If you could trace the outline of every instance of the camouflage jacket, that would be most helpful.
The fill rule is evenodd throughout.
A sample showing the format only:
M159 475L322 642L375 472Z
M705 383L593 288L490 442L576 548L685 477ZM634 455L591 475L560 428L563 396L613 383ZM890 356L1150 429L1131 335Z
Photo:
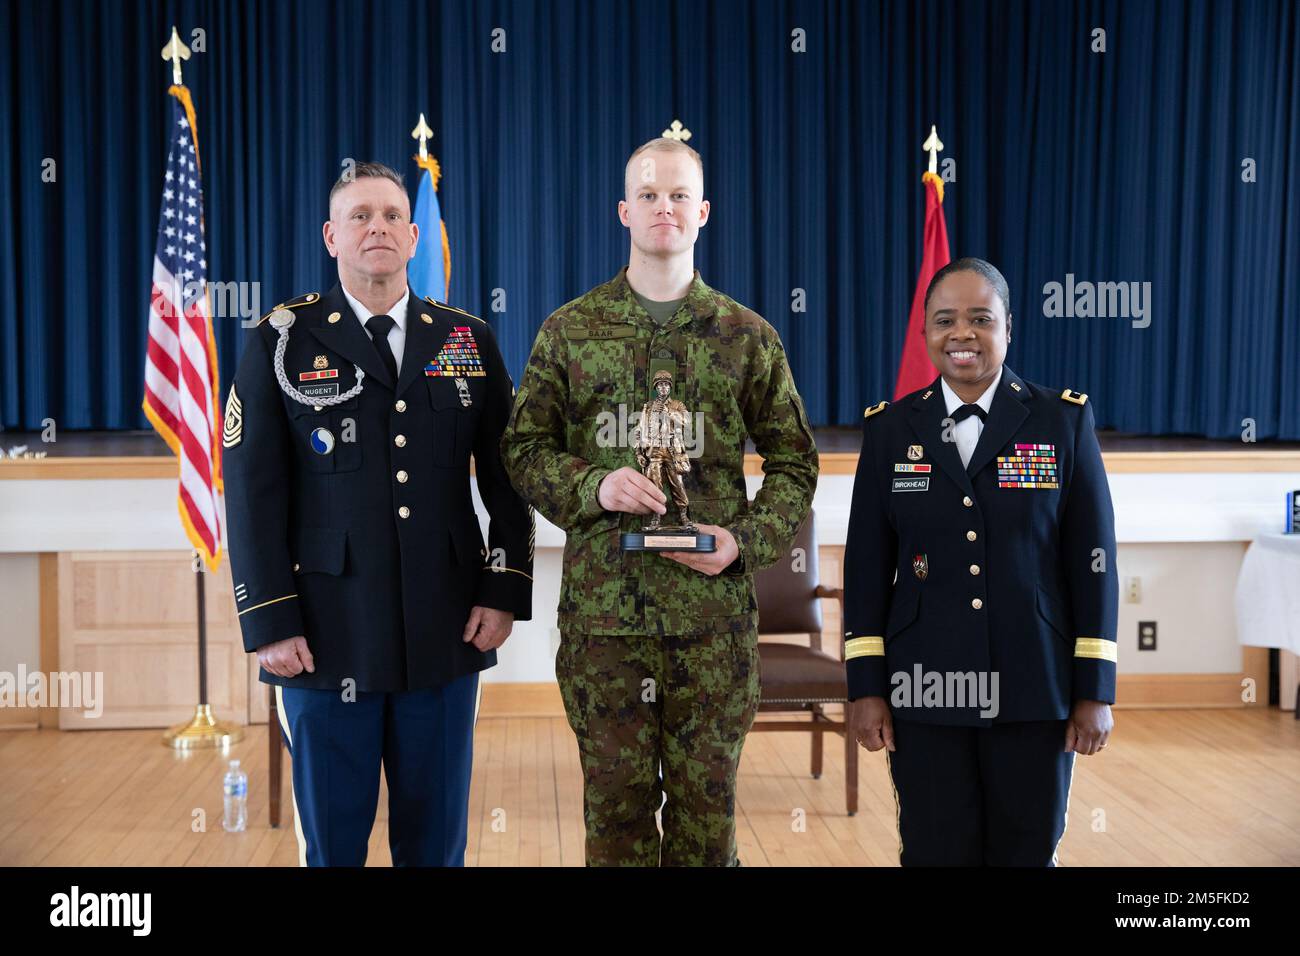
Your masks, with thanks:
M502 442L502 459L516 489L537 510L567 533L558 617L561 629L598 634L697 634L753 627L757 614L752 573L782 557L810 508L819 470L814 439L776 331L758 315L704 284L697 271L684 305L661 327L636 302L622 270L615 278L558 309L541 325ZM607 512L597 503L597 488L606 474L623 466L638 467L630 437L651 394L651 375L663 366L675 369L673 396L688 408L690 471L683 476L692 521L727 527L737 542L741 558L724 573L709 577L656 553L621 552L620 533L641 530L647 516ZM748 501L743 464L747 436L764 460L764 485L752 502ZM670 498L665 523L678 521Z

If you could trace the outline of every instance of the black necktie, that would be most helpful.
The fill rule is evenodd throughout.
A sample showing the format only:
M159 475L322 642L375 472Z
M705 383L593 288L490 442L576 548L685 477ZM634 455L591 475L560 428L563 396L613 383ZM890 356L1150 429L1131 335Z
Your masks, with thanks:
M987 418L987 414L985 410L977 404L963 404L953 412L951 416L956 424L972 416L977 416L983 423Z
M388 332L397 324L389 315L373 315L365 323L365 327L370 333L375 347L395 386L398 380L397 363L388 341Z

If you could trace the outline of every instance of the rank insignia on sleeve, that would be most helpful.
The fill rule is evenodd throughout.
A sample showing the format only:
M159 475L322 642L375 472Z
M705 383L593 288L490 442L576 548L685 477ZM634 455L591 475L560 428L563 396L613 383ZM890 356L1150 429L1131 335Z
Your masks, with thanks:
M229 448L237 446L242 441L242 404L237 395L233 383L228 398L226 413L223 426L223 447Z
M425 365L424 374L428 377L482 377L486 376L472 331L469 326L455 326L437 356Z

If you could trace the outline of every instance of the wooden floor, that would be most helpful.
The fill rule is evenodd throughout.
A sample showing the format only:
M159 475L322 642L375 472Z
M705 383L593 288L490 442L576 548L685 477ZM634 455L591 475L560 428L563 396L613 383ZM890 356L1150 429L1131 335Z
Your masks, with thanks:
M1061 861L1064 865L1300 865L1300 724L1287 713L1263 710L1122 711L1110 748L1100 757L1078 758ZM221 827L222 758L214 753L180 756L161 746L158 731L15 731L0 733L0 865L296 865L297 850L286 781L285 820L277 831L267 827L265 726L257 726L229 756L239 758L250 777L249 827L241 834L226 834ZM838 738L828 738L825 773L819 781L809 778L807 735L751 734L743 756L738 805L738 842L745 865L897 865L895 803L882 754L862 754L860 812L853 819L844 815L843 754ZM562 718L490 718L477 728L467 864L487 866L580 865L583 858L580 779L573 736ZM384 792L370 843L370 865L389 865Z

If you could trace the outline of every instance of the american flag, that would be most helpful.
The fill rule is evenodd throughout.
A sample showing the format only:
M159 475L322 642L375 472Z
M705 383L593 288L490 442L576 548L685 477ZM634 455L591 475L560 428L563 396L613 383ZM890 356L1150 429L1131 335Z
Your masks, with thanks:
M219 496L221 489L217 359L207 292L202 190L194 111L188 88L175 84L168 89L171 99L168 160L163 185L159 227L153 266L143 408L148 419L177 456L179 464L178 508L188 538L214 571L219 559L221 539Z

